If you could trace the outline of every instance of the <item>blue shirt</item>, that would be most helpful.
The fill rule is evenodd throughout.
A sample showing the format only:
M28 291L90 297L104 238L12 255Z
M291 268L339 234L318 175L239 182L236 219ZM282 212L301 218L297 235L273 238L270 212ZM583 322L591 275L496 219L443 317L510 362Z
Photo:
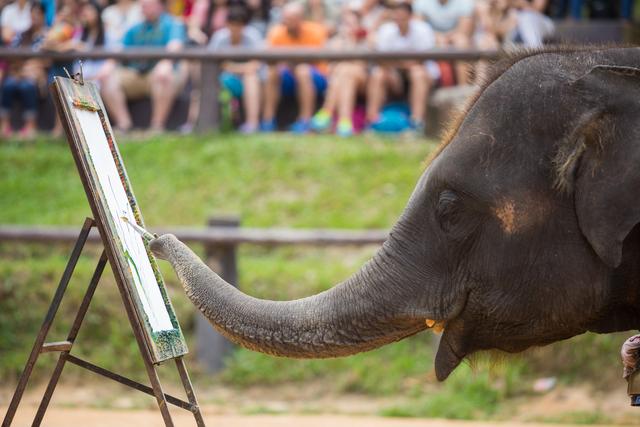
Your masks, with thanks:
M184 25L167 13L162 13L156 22L144 21L131 27L124 35L122 43L125 48L138 47L164 47L172 41L186 42L186 35ZM157 61L132 61L126 64L126 65L137 70L142 73L150 71L155 65Z

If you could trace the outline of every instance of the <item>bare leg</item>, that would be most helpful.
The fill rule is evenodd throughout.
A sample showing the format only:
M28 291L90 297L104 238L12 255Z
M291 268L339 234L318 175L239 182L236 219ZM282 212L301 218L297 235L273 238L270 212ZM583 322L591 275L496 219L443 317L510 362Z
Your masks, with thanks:
M114 72L106 78L101 88L101 94L106 106L111 114L113 115L118 127L122 130L129 130L132 126L131 118L127 107L125 94L122 88L118 72Z
M477 43L477 47L484 50L493 49L499 49L499 43L497 38L494 34L486 33L479 39ZM479 85L486 80L489 64L487 60L481 60L476 63L474 75L474 84Z
M329 80L327 91L322 109L332 114L336 108L345 72L349 64L342 62L335 65L331 73Z
M470 78L471 67L468 62L461 62L459 61L454 64L457 82L460 86L468 83ZM453 35L452 45L459 49L468 49L471 44L469 38L464 34L458 34Z
M264 102L263 121L270 122L275 119L276 110L280 99L280 76L278 66L269 66L268 68L267 77L264 90Z
M189 106L187 120L184 126L185 131L192 129L197 121L200 109L201 95L200 91L201 69L200 63L196 62L189 62L187 65L192 89L191 89Z
M175 98L177 94L177 81L180 77L176 76L174 72L173 63L167 60L161 60L154 68L151 72L150 80L151 88L152 113L151 124L151 130L164 130L167 118L169 114Z
M386 98L386 84L388 70L381 66L376 66L372 71L367 89L367 107L366 115L367 119L370 123L378 120L380 111Z
M246 114L246 124L253 128L257 128L259 124L260 102L260 83L257 71L253 71L243 74L243 85L244 89L243 96L243 101Z
M307 64L297 64L294 69L294 73L296 80L296 91L300 110L299 115L299 119L304 120L309 120L312 116L316 100L316 92L313 84L312 75L312 67Z
M424 123L425 120L426 104L431 83L423 64L420 63L409 66L410 93L409 100L411 112L411 118L414 123Z
M346 119L351 120L355 104L358 88L366 86L366 69L361 64L345 63L344 70L340 76L341 84L340 90L338 93L339 101L338 114L340 119Z

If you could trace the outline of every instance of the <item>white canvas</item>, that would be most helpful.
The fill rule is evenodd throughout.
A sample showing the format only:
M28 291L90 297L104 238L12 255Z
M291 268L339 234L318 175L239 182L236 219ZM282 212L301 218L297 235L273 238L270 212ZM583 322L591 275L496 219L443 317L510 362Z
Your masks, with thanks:
M132 223L136 223L125 189L120 178L114 158L110 150L104 129L98 113L86 110L77 109L74 111L79 121L89 150L89 154L105 197L109 212L122 246L122 251L126 257L136 290L153 331L170 330L174 329L148 256L142 237L129 225L122 220L122 216L127 217Z

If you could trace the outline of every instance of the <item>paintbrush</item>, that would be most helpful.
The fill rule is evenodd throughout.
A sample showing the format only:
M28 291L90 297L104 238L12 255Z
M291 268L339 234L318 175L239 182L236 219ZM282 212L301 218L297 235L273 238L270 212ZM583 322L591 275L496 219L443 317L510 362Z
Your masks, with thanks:
M141 235L144 240L149 241L154 239L158 237L156 234L151 233L142 227L135 223L129 220L129 218L125 216L121 216L121 219L130 226L138 233Z

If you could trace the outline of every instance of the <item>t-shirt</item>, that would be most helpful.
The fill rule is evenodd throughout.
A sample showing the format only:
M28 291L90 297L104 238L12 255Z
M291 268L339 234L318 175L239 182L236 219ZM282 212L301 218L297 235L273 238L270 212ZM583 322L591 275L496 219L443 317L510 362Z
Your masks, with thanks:
M401 34L398 25L394 22L388 22L382 25L378 30L376 38L376 46L378 50L385 51L423 50L435 47L435 36L433 31L429 24L415 19L412 19L409 23L409 28L406 35Z
M125 12L116 4L109 6L103 10L101 17L103 22L105 35L105 46L110 47L119 46L126 31L135 25L140 23L144 20L139 3L135 2Z
M28 1L21 10L18 3L17 1L9 4L3 8L0 17L0 27L7 28L11 28L16 35L29 29L31 25L31 5Z
M285 47L285 46L292 47L320 47L324 45L327 39L327 30L323 25L309 21L302 21L298 37L294 38L289 34L286 27L281 24L274 26L269 32L267 36L267 41L270 46Z
M474 4L473 0L448 0L443 4L438 0L416 0L414 4L414 10L417 14L422 16L431 24L435 31L442 32L447 32L455 28L461 18L471 16L474 10Z
M126 32L123 38L122 43L125 48L136 47L164 47L172 41L186 42L186 32L183 24L167 13L162 13L156 22L151 22L145 21L135 25ZM155 65L157 61L130 61L126 65L141 72L146 72L151 70Z
M395 22L388 22L380 26L376 34L376 48L381 51L390 51L425 50L434 48L436 43L435 38L435 34L430 25L422 21L413 18L409 23L409 28L406 36L400 33L399 28ZM425 61L424 65L432 78L437 79L441 76L436 61Z
M262 38L258 30L250 26L244 26L240 42L238 45L232 45L231 38L231 34L228 28L221 29L215 32L208 46L212 50L224 49L232 47L257 48L262 44Z

